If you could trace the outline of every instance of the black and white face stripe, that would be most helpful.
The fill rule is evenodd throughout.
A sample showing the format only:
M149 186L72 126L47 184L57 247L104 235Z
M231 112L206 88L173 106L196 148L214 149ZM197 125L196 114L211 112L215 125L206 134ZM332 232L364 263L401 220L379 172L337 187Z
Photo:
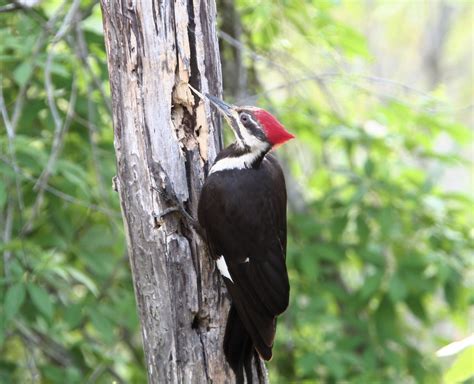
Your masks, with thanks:
M239 150L234 152L232 155L220 159L211 167L210 174L220 171L232 169L241 169L250 168L261 161L266 153L270 150L271 145L268 141L263 129L254 115L252 108L247 107L244 109L237 108L228 113L226 119L231 126L236 138L236 146Z
M248 148L252 152L260 152L264 149L268 150L271 147L266 138L266 136L257 120L254 116L251 110L245 109L247 110L237 110L238 115L238 119L236 119L234 128L238 133L242 141L243 147Z
M264 142L266 141L266 137L260 125L256 120L253 115L253 114L245 112L241 112L239 113L240 121L245 129L253 136L257 137L260 141Z
M238 114L236 113L234 114L238 116L234 116L234 118L236 122L235 124L232 124L233 130L237 140L241 147L247 147L247 145L245 143L245 141L241 131L241 125L239 124L240 118Z

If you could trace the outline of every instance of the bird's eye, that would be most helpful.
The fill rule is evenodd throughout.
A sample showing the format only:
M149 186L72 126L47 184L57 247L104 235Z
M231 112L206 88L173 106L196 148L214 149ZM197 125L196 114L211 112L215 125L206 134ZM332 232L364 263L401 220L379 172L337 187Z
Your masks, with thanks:
M243 123L245 123L249 121L248 115L246 114L241 114L240 118Z

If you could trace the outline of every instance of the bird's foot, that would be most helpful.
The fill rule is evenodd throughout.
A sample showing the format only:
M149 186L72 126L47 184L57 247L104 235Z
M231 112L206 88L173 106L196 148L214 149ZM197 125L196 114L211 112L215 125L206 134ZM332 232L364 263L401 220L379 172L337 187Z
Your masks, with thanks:
M173 199L172 203L173 205L165 209L161 212L157 213L153 213L153 216L158 223L162 222L164 218L168 215L175 213L179 214L184 220L186 224L190 227L203 239L205 239L205 234L204 230L197 219L194 218L186 209L183 204L175 199ZM159 192L156 188L152 187L152 188L162 195L163 191Z
M162 202L169 206L160 213L154 213L153 215L158 225L162 222L164 217L170 214L175 213L180 214L189 227L190 227L203 239L205 239L205 232L199 223L185 208L183 204L179 199L166 172L159 163L155 163L153 169L152 168L154 178L157 184L157 187L152 186L151 189L159 194Z

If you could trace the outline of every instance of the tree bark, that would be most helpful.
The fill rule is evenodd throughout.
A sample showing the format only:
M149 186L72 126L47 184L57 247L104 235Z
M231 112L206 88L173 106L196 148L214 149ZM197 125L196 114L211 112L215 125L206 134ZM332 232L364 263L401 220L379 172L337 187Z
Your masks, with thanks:
M219 54L215 26L216 12L214 0L178 0L173 2L152 0L101 0L113 109L114 136L117 161L116 188L119 192L142 334L149 383L220 383L233 382L234 378L223 356L222 341L228 309L227 293L204 244L179 213L171 213L158 220L155 216L171 206L170 200L158 192L164 189L186 205L187 210L195 215L200 189L208 169L222 145L218 116L210 112L209 108L189 91L188 83L204 92L219 96L222 89Z

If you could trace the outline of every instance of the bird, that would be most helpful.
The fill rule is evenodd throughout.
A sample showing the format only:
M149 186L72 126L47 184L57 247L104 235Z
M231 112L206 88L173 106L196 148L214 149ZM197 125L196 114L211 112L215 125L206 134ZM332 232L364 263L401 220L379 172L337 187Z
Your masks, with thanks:
M223 347L226 360L234 372L238 382L252 382L252 356L258 356L267 361L271 359L276 330L277 317L288 308L290 288L286 264L287 228L287 195L284 174L272 150L295 137L269 112L257 107L231 105L214 96L206 94L206 98L224 116L235 136L235 141L219 152L203 185L198 204L198 221L205 234L210 251L223 278L231 299L231 305L226 325Z

